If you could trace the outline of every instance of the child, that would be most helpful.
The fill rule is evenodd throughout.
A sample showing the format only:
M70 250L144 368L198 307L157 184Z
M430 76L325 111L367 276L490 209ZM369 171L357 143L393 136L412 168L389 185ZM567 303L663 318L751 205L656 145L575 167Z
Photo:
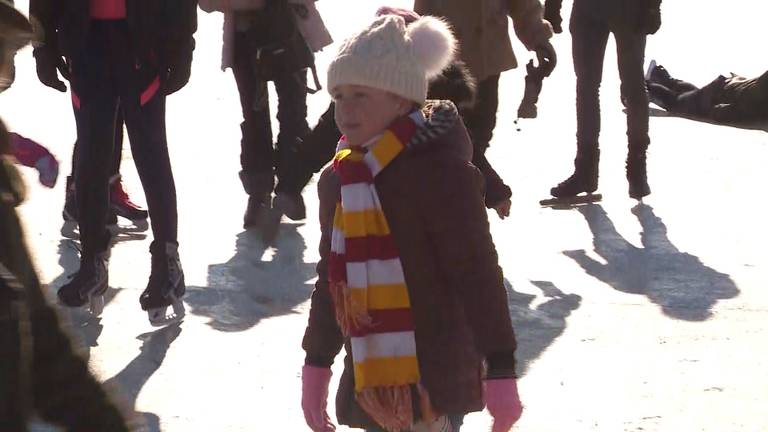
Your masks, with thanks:
M450 63L457 45L446 23L433 17L422 17L407 27L402 17L384 15L342 44L328 71L328 87L336 104L335 119L343 135L332 166L324 171L319 181L321 240L318 279L313 295L309 320L303 342L306 358L302 374L302 405L307 423L314 431L332 431L335 427L326 412L330 367L343 345L348 353L337 397L338 422L370 431L458 431L465 413L481 410L485 401L494 420L494 431L508 431L522 413L516 385L514 352L516 345L507 306L507 298L484 207L481 174L470 162L473 147L453 103L442 101L425 102L428 81ZM483 377L483 363L487 363L487 374Z

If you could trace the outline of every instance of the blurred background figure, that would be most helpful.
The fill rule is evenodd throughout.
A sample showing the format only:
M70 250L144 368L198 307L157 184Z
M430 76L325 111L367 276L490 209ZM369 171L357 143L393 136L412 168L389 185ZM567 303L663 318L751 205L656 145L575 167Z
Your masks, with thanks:
M37 416L68 431L128 431L123 415L116 409L98 383L88 370L86 362L74 354L69 340L62 330L55 312L46 302L24 240L22 229L15 208L24 200L25 188L11 158L11 138L4 124L0 120L0 430L25 432L30 418ZM13 68L10 64L16 51L32 40L33 32L29 21L6 0L0 0L0 91L7 89L13 81Z

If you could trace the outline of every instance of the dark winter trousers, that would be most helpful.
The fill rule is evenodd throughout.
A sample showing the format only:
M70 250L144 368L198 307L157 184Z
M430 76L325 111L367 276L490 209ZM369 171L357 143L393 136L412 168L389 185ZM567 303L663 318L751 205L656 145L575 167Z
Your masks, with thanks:
M308 132L306 97L306 70L283 77L274 81L278 102L277 118L280 124L276 148L273 143L269 105L268 83L258 77L252 61L254 54L247 38L254 36L253 31L235 33L233 70L239 93L243 115L241 147L241 165L243 172L241 178L247 193L260 195L271 193L273 188L273 171L281 184L283 178L293 175L295 154L300 143ZM282 190L283 186L278 184L276 191Z
M119 174L122 158L123 141L124 141L123 131L124 121L122 113L118 106L118 109L115 121L115 130L113 139L114 147L113 157L111 162L110 179ZM77 172L76 174L78 164L80 147L79 143L76 139L73 149L72 158L72 174L73 178L77 178Z
M76 190L83 257L107 250L109 237L105 227L108 207L108 183L115 154L114 140L118 107L122 109L137 170L146 196L155 242L175 242L177 238L177 215L175 186L168 153L165 124L165 97L159 89L153 93L151 88L160 85L159 75L139 68L150 68L150 65L137 65L134 59L126 21L92 21L85 49L72 58L72 80L73 100L79 145ZM154 81L147 82L139 76L156 76Z
M473 143L473 164L480 170L484 177L486 185L485 202L487 207L492 207L511 197L511 189L503 181L487 160L485 154L493 135L496 123L496 115L498 107L498 84L500 75L496 74L486 78L479 82L477 86L476 104L469 109L461 109L460 112Z
M628 172L636 165L641 165L645 170L645 154L649 143L648 130L648 99L645 86L643 66L646 36L635 31L632 26L615 23L609 18L602 17L599 11L595 11L588 2L575 1L570 24L574 67L577 79L577 94L576 98L577 118L577 154L575 163L576 173L597 176L599 152L600 114L599 90L601 82L605 50L609 35L613 33L617 47L618 66L621 82L622 94L626 102L627 114L627 133L629 145L627 164Z

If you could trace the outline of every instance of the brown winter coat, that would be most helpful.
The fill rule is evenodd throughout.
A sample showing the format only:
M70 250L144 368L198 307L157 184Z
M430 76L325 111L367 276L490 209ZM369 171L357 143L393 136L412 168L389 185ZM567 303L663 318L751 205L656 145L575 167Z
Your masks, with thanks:
M551 27L542 19L543 9L540 0L414 0L414 10L419 14L445 17L451 25L459 43L460 57L467 65L475 78L480 82L488 77L517 67L517 62L513 51L509 34L508 17L512 18L516 34L528 50L532 50L540 43L549 39L552 34Z
M422 382L430 394L433 405L439 413L460 414L482 409L482 362L488 360L489 376L514 377L514 350L516 345L508 311L508 303L497 255L490 233L482 193L482 176L470 162L471 144L462 122L457 116L450 129L425 146L408 150L397 157L375 180L376 189L400 255L414 313L416 343ZM344 345L347 352L344 369L337 395L337 416L340 423L356 427L368 427L373 425L354 400L354 386L349 344L342 336L336 322L328 285L327 267L335 205L340 198L340 182L331 168L322 173L319 183L321 238L318 278L312 298L310 316L303 343L309 365L328 367Z

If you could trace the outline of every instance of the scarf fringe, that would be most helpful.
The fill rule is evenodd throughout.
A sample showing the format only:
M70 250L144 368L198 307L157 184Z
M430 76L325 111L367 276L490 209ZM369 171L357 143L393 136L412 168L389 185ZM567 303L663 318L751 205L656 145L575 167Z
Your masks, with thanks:
M356 303L352 297L351 292L346 283L341 281L331 283L330 289L335 309L336 319L343 336L348 337L352 328L364 328L370 326L373 321L367 312L367 305Z
M380 387L376 387L365 389L356 394L356 400L361 407L376 423L389 432L397 432L410 430L414 423L414 415L413 411L411 385L402 385L404 386Z

